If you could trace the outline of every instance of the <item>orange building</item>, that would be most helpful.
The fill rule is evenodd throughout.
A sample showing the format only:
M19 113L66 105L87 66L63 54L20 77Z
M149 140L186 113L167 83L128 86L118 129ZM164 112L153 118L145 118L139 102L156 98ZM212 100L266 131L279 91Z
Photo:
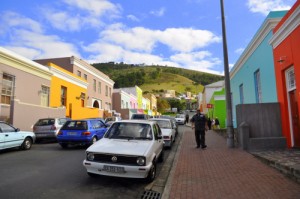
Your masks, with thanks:
M288 147L300 147L300 119L299 115L300 105L300 0L298 0L273 30L274 34L270 41L270 43L273 47L276 83L279 104L280 103L282 122L282 131L287 140Z

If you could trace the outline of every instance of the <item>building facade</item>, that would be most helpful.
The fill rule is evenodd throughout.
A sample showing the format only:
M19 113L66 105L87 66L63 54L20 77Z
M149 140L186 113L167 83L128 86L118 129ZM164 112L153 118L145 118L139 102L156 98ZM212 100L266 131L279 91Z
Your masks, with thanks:
M289 147L300 147L300 119L299 115L300 111L300 0L298 0L275 28L274 33L270 41L273 48L274 56L274 65L276 77L276 86L278 97L278 102L280 103L280 107L282 122L282 130L283 134L287 139L287 143Z
M270 103L278 101L277 96L275 76L272 46L268 43L274 33L272 31L286 13L286 11L275 11L269 13L262 25L240 57L230 72L230 80L232 96L232 104L233 124L235 128L237 127L236 108L237 105L242 104Z
M106 75L89 64L85 61L73 56L72 57L54 58L34 60L38 63L45 65L48 63L53 63L83 79L87 81L88 85L86 96L86 107L97 108L100 110L100 117L105 117L111 115L112 105L112 94L114 83L115 82Z
M60 106L58 107L50 107L50 92L52 76L53 74L48 67L41 65L17 54L4 48L0 47L0 82L1 92L0 115L0 120L3 120L23 130L31 131L34 124L39 118L48 117L65 117L65 108Z

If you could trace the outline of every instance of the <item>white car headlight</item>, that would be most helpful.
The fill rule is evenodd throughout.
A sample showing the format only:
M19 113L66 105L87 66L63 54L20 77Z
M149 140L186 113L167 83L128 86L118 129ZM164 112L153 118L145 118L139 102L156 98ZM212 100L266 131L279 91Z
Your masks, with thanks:
M94 160L94 153L87 153L87 160L92 161Z
M145 157L138 157L137 160L137 164L141 166L144 166L146 162Z

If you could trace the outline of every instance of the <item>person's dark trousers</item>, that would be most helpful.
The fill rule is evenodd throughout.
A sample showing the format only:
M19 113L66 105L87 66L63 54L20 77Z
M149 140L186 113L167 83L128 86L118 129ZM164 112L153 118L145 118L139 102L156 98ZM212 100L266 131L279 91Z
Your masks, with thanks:
M206 147L205 142L205 131L203 130L204 131L200 131L200 145L203 147L201 148L205 148Z
M198 149L201 145L203 147L207 146L205 144L205 130L200 130L196 131L195 129L195 138L197 146Z

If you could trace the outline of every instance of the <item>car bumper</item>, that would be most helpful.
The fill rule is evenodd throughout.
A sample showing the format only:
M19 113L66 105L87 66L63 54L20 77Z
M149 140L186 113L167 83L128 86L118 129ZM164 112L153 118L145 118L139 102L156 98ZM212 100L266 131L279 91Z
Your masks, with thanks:
M185 121L176 121L177 124L185 124Z
M57 140L59 144L91 144L92 140L92 138L65 138L57 137Z
M36 139L56 139L56 137L55 133L51 132L47 133L35 133Z
M171 147L172 143L172 141L170 140L164 140L164 146L167 147Z
M101 175L117 177L132 178L146 178L149 172L152 165L152 163L148 164L150 165L142 166L136 166L120 165L110 164L95 162L85 160L84 159L83 164L87 170L88 173L91 173ZM108 171L104 170L104 166L115 167L123 168L121 172L119 170L118 172L112 171Z

